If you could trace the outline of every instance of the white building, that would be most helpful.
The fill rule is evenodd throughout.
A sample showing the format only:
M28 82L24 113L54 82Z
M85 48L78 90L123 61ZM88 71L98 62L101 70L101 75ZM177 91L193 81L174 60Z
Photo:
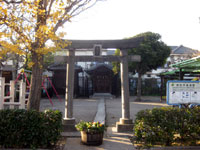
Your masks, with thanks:
M94 49L77 49L75 52L75 56L93 56L94 54ZM55 60L54 58L55 63L61 63L65 61L63 56L66 56L66 53L68 52L64 51L58 51L60 52L56 52L55 55ZM80 66L84 69L88 69L92 66L98 63L99 62L77 62L76 65ZM102 49L101 55L103 56L110 55L114 55L115 51L114 49ZM110 63L106 62L104 63L108 64Z
M16 76L21 70L18 69L22 67L24 63L23 64L23 59L19 56L16 57L11 55L12 54L8 54L7 59L4 60L6 61L2 61L0 65L0 77L5 77L6 82L10 82L8 81L16 79Z
M159 75L161 73L171 71L175 69L171 67L171 65L191 58L200 55L200 51L189 48L182 45L179 46L170 46L171 50L170 56L168 57L165 65L163 66L165 67L161 67L155 70L150 71L152 72L148 72L142 77L145 78L159 78L158 74Z

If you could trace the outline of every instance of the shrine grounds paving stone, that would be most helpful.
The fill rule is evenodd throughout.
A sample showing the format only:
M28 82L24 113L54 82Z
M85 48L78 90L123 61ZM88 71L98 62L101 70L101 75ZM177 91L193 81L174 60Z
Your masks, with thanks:
M128 141L131 141L127 138L123 137L104 137L103 142L103 144L99 146L87 146L80 143L80 138L68 138L67 141L66 146L65 144L64 150L134 150L134 149L133 145Z
M80 120L89 121L93 121L96 114L98 101L94 99L74 99L73 102L73 115L76 120L76 122L79 122ZM42 99L40 103L40 111L43 111L47 109L58 110L60 110L62 113L64 118L65 105L65 101L63 96L62 101L60 101L56 98L52 98L53 106L51 104L49 100L50 99Z
M168 107L168 106L165 101L160 102L160 97L153 97L146 96L142 97L142 102L135 102L136 97L130 97L130 120L131 118L134 122L135 116L140 110L151 109L157 107ZM121 117L122 112L121 105L121 100L120 98L116 98L114 99L107 99L105 100L106 104L106 123L107 125L112 127L116 126L116 122L118 122Z
M76 120L77 123L81 120L88 121L93 121L97 112L97 110L99 99L96 99L93 98L89 99L74 99L73 102L73 115ZM136 97L130 97L130 118L134 120L135 118L136 113L141 110L147 109L151 109L157 107L169 106L165 103L167 102L160 102L160 97L152 97L146 96L148 97L142 97L142 102L134 102L135 98ZM106 125L114 127L121 117L121 98L115 98L111 99L105 99L106 109ZM62 97L62 101L61 102L56 98L52 98L53 106L51 105L50 101L46 98L47 99L42 99L41 102L40 111L43 111L47 109L58 110L60 110L64 117L65 104L64 97Z
M94 122L100 122L101 124L105 124L106 113L105 106L105 98L104 100L103 98L98 101L98 106L96 114L94 120Z
M117 133L116 130L115 125L116 127L116 123L121 117L121 99L119 98L114 98L112 99L105 99L106 113L106 124L108 127L107 131L104 135L103 144L99 146L88 146L81 144L80 140L80 133L78 132L63 132L62 135L63 136L67 137L66 141L66 145L64 146L64 150L134 150L136 149L132 144L129 139L130 136L132 136L132 133ZM75 99L73 100L74 106L73 115L77 123L81 120L88 121L93 121L97 112L98 104L98 100L93 98L91 99ZM136 115L138 111L146 109L151 109L157 107L168 107L168 106L165 101L160 102L160 97L142 97L143 100L140 102L135 102L135 97L130 97L130 118L134 120ZM60 110L64 115L65 102L64 104L64 97L62 102L61 102L57 99L52 99L54 106L51 106L51 104L48 99L43 99L41 102L41 106L40 110L43 111L46 109ZM200 147L194 146L192 147L164 147L152 148L149 150L183 150L181 149L187 150L200 149Z
M134 150L134 148L132 144L129 139L130 136L132 136L132 133L117 133L115 127L117 120L118 122L120 117L121 119L121 98L116 98L112 99L105 99L106 109L106 125L109 126L107 132L105 132L104 137L103 144L99 146L88 146L81 144L80 139L80 133L78 132L63 132L62 135L67 137L66 144L64 148L64 150ZM81 120L89 121L93 121L97 112L98 105L99 101L99 99L91 98L93 99L74 99L73 101L74 105L73 112L77 123ZM137 112L143 109L166 106L168 106L164 103L160 103L159 98L160 97L144 97L142 102L134 102L134 97L130 97L130 113L131 119L134 119ZM52 106L48 99L43 99L41 102L41 111L44 111L46 109L60 110L64 115L65 102L64 104L64 97L61 103L58 99L52 99L54 105Z
M164 147L152 148L148 150L200 150L200 146L190 146L180 147L176 146L178 147L173 146L175 147Z

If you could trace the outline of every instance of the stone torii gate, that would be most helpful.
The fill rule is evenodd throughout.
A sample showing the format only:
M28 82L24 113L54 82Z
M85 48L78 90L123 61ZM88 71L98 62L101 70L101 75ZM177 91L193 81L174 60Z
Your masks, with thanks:
M133 122L130 118L130 114L129 93L128 68L128 61L132 61L139 62L141 58L140 56L136 55L128 56L127 51L129 49L137 47L143 39L143 38L139 37L141 38L136 38L121 40L70 40L71 44L71 45L66 48L67 50L67 57L65 58L67 62L67 67L66 72L67 70L66 79L66 85L65 108L65 115L63 121L63 126L65 131L71 131L75 130L75 119L73 116L73 106L74 72L74 63L84 61L82 62L88 61L86 62L92 61L105 62L111 62L115 61L120 62L121 82L121 96L122 114L122 118L120 118L120 121L116 123L117 131L118 132L132 131L133 126ZM101 48L115 48L120 49L120 56L101 56ZM78 49L94 49L94 56L75 56L75 50Z

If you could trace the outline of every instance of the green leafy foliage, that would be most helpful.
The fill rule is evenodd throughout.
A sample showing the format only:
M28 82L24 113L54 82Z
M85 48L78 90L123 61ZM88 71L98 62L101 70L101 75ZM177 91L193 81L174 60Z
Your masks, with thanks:
M129 62L129 72L132 72L134 75L137 71L137 73L145 74L148 71L152 71L150 70L155 69L164 65L168 56L170 55L170 48L162 41L161 40L161 35L157 33L149 32L144 32L146 33L142 33L135 36L133 38L139 37L143 37L144 39L138 47L131 49L128 51L128 55L140 55L141 57L141 62ZM113 63L113 70L115 73L119 71L119 63ZM115 53L116 57L120 55L120 51L118 48Z
M90 133L105 132L103 131L107 129L106 128L105 125L100 123L101 122L89 122L81 121L76 125L76 129L80 131L84 131Z
M170 55L170 49L165 43L161 41L161 35L156 33L148 32L144 32L146 33L142 33L135 36L138 37L144 37L144 41L136 48L129 50L129 55L141 55L141 62L137 63L131 62L129 64L129 71L133 73L138 72L136 73L144 74L148 71L152 71L150 70L155 69L164 65L168 56Z
M151 110L143 110L137 113L134 126L134 136L135 134L134 142L137 143L143 144L143 146L162 145L167 146L172 145L175 143L183 143L187 145L195 145L198 143L196 142L200 140L200 108L188 109L183 109L168 107L162 108L155 108Z
M118 62L112 62L113 67L112 71L113 69L114 74L116 74L120 72L120 63ZM118 49L116 50L114 55L117 56L121 55L120 54L120 50Z
M62 124L62 116L61 112L57 111L53 111L39 112L31 110L29 111L19 109L17 110L0 110L0 147L5 148L49 148L56 144L56 143L60 137L61 130Z
M135 37L143 37L144 39L139 46L128 51L129 55L140 55L141 57L141 62L138 63L134 62L129 62L129 72L134 73L132 74L138 73L137 95L137 99L135 100L140 101L141 99L141 85L142 75L143 75L148 71L150 71L159 67L162 67L165 63L167 58L170 54L170 49L165 43L161 41L161 35L160 35L156 33L148 32L143 33L139 34Z
M54 63L54 54L49 52L50 53L47 53L44 57L44 64L43 68L46 69L48 69L46 68Z
M162 41L161 40L161 35L157 33L148 32L142 33L135 36L132 38L141 37L145 39L140 43L140 45L135 48L128 50L128 55L140 55L141 57L141 62L129 62L129 67L128 65L129 71L129 72L133 74L138 73L137 95L137 100L140 101L141 93L141 78L145 73L154 69L158 69L156 68L161 67L165 64L167 57L169 57L170 53L170 48ZM119 63L115 62L114 64L113 62L113 69L114 73L116 73L120 71ZM115 54L115 55L119 55L120 54L120 50L117 50Z
M43 68L44 70L48 68L47 67L53 64L54 62L54 53L48 52L49 53L45 54L43 59L44 61ZM28 64L32 62L32 59L30 54L28 54L27 57L27 62L26 63ZM32 66L25 65L25 69L32 71Z

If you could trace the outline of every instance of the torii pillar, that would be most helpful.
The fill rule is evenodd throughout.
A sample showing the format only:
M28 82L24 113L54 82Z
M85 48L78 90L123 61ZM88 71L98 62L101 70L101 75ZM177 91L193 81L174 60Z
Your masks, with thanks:
M75 118L73 118L73 100L74 84L74 70L75 54L75 50L73 49L69 49L67 52L68 59L67 63L66 74L66 87L65 104L65 112L63 122L63 130L66 131L76 131L75 124Z
M116 123L117 132L123 132L132 131L133 129L133 123L131 119L130 118L130 110L129 93L129 86L128 69L128 51L126 50L120 50L120 55L122 58L121 62L120 63L121 82L121 99L122 113L122 117L121 117L119 122Z
M133 127L133 124L131 119L130 118L130 113L129 92L128 70L128 59L132 60L133 61L138 62L140 61L140 57L128 57L127 49L135 48L135 47L139 45L142 40L143 42L143 37L139 37L137 38L121 40L71 40L72 44L68 47L71 50L67 50L67 61L66 88L65 109L65 115L63 120L64 130L65 131L71 131L76 130L75 127L75 118L73 118L73 103L74 71L74 62L77 61L96 61L100 60L105 62L106 61L115 61L119 62L120 60L121 72L121 81L122 111L122 116L119 122L115 124L117 128L117 132L121 132L132 131ZM114 56L104 57L96 56L98 57L88 56L80 56L75 58L75 49L83 49L94 48L94 45L101 45L102 48L119 48L120 50L121 56Z

